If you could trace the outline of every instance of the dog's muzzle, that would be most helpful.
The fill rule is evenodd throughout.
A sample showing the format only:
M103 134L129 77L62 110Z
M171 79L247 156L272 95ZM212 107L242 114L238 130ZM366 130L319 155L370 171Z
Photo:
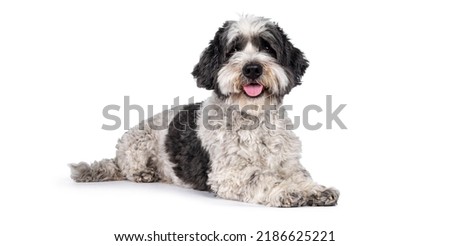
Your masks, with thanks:
M257 97L261 95L264 89L264 87L256 80L262 75L263 71L263 67L259 64L255 63L249 63L244 66L242 70L243 75L247 78L250 82L244 85L243 89L246 95L250 97Z

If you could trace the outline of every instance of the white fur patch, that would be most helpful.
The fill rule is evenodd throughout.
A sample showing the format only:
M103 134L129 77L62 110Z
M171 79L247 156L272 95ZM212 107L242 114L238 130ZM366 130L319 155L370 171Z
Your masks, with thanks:
M262 32L266 30L265 26L269 23L270 23L270 19L265 18L261 17L257 17L252 15L244 15L246 16L242 16L240 20L232 23L228 31L227 36L228 44L229 44L239 36L241 35L245 37L250 37L259 35Z

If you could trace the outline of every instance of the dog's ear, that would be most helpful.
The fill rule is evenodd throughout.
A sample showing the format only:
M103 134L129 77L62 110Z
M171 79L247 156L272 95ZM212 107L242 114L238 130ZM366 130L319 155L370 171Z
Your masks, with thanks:
M209 42L209 46L202 52L199 62L195 66L192 74L197 81L197 86L201 88L205 88L209 90L214 89L217 82L217 74L220 68L223 58L223 51L226 44L224 44L226 38L224 34L229 25L229 22L225 22L223 26L216 32L214 39Z
M296 86L301 84L301 79L309 65L308 61L305 57L302 51L297 48L293 46L289 39L282 29L276 24L274 26L276 30L275 34L276 38L282 43L282 51L280 51L281 55L279 58L279 62L284 66L288 68L289 75L291 84L289 90Z
M289 66L291 69L293 73L295 82L294 80L295 85L300 85L301 83L301 79L309 65L309 62L305 57L302 51L301 51L297 48L295 48L288 40L291 51L287 53L290 55L289 60L290 61Z

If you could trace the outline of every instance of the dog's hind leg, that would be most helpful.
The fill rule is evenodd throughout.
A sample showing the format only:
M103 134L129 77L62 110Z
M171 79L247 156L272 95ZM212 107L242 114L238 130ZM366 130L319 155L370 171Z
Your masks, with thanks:
M160 178L155 163L154 158L150 157L149 157L146 164L143 168L132 174L132 178L129 180L140 183L146 183L155 182L159 181Z
M98 162L94 162L90 165L84 162L76 164L70 164L71 170L71 178L78 182L95 182L121 180L127 179L136 182L155 182L159 180L159 175L156 167L157 157L157 152L159 148L157 138L151 131L146 130L142 130L136 127L126 132L118 142L116 146L116 158L112 159L104 159Z
M143 183L155 182L160 180L160 176L157 167L157 163L160 161L159 152L161 148L159 138L158 132L150 129L146 127L145 129L139 129L138 125L125 133L116 145L116 156L118 165L126 179L136 182Z

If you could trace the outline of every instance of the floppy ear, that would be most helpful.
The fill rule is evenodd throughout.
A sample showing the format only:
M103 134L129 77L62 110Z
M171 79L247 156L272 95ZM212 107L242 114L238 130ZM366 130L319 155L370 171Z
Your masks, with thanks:
M301 85L301 79L309 65L309 61L305 58L303 52L296 48L288 41L291 50L288 52L289 60L290 61L288 66L290 67L293 73L295 81L295 85Z
M229 24L228 22L225 22L223 26L216 32L214 39L209 42L209 46L202 52L200 59L198 63L194 68L192 74L197 81L197 86L201 88L205 88L209 90L214 89L217 82L217 74L220 68L222 62L222 58L224 54L223 50L225 46L224 42L226 42L224 35L225 31Z
M276 24L275 25L276 32L274 32L277 39L281 42L283 47L281 53L281 57L279 57L279 62L289 70L288 72L290 76L290 86L289 90L297 85L301 85L301 79L309 65L308 60L304 56L303 52L301 52L298 48L294 47L287 36L281 28Z

